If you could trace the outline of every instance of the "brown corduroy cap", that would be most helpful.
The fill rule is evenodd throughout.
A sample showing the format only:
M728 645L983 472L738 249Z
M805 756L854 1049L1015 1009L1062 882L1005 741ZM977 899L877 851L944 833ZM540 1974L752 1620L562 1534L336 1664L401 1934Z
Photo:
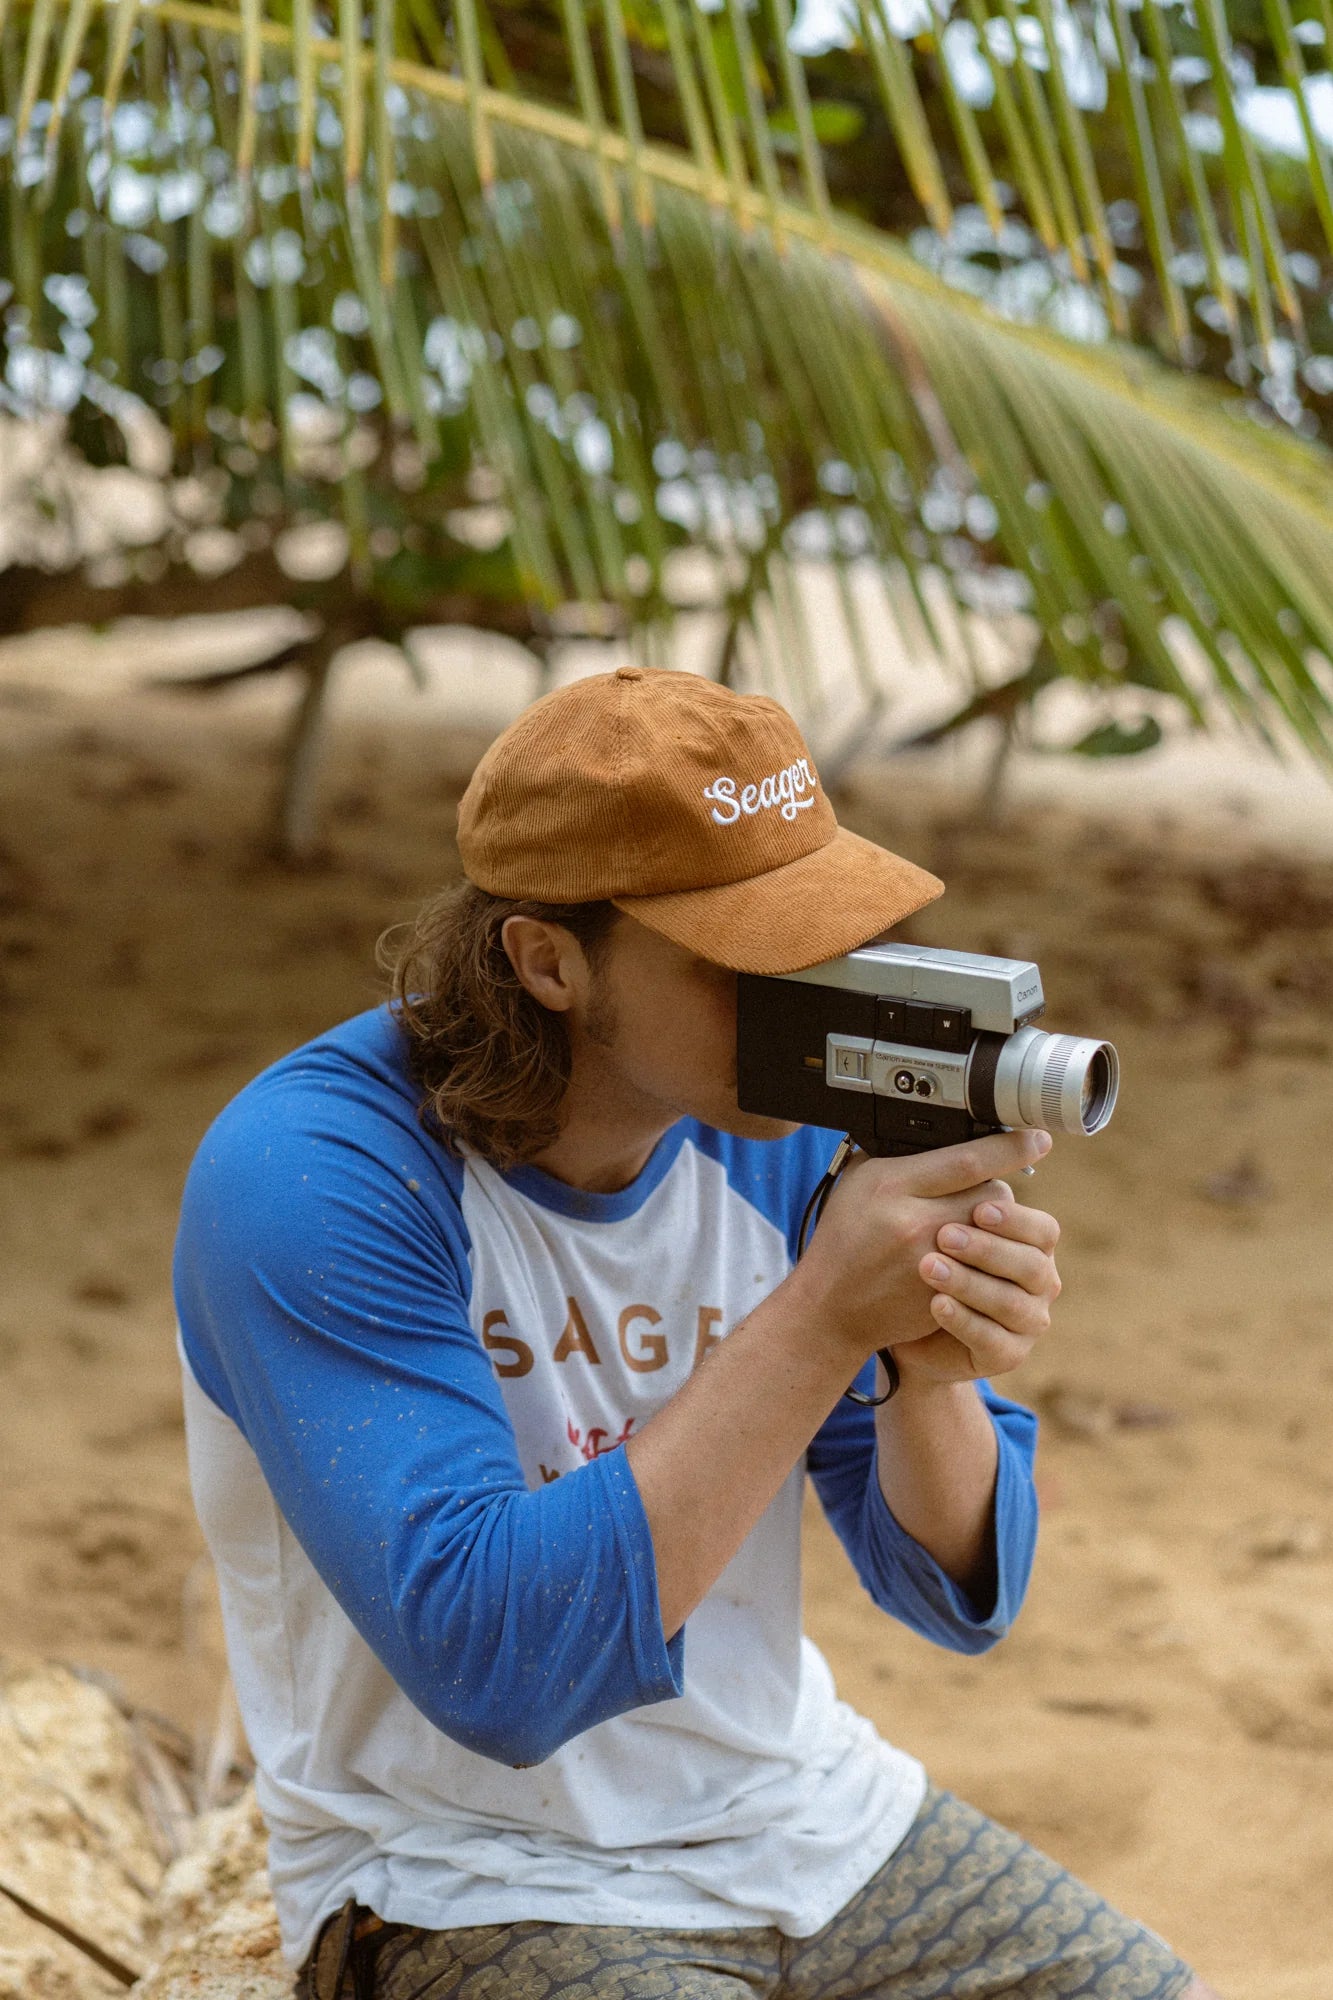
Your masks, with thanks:
M459 805L459 850L468 878L495 896L563 904L606 900L651 929L714 962L738 971L773 974L795 971L852 950L939 896L944 884L922 868L838 826L797 726L776 700L737 694L686 672L628 667L573 683L532 704L485 752Z

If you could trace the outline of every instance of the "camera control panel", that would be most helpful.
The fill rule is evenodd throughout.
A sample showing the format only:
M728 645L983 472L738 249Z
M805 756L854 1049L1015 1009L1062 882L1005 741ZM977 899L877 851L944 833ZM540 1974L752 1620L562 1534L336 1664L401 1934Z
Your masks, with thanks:
M962 1051L856 1036L835 1032L826 1037L825 1083L833 1089L868 1093L884 1098L930 1102L960 1108L966 1108L966 1078L970 1040Z

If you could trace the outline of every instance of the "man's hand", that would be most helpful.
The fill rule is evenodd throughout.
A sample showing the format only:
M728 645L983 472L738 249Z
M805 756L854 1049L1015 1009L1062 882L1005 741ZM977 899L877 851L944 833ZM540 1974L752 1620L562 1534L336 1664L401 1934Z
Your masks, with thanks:
M1050 1135L1023 1130L905 1158L859 1159L842 1175L800 1269L803 1288L829 1333L858 1347L857 1363L877 1346L892 1346L904 1381L964 1381L1016 1368L1049 1321L1050 1306L1061 1288L1052 1255L1060 1231L1052 1216L1018 1205L1002 1175L1018 1172L1049 1151Z
M1053 1253L1060 1238L1060 1225L1049 1213L1017 1203L1006 1185L1001 1193L976 1203L967 1223L946 1223L936 1233L936 1249L920 1259L920 1276L934 1292L929 1307L940 1331L893 1349L903 1377L952 1381L999 1375L1018 1367L1050 1324L1051 1309L1062 1288Z

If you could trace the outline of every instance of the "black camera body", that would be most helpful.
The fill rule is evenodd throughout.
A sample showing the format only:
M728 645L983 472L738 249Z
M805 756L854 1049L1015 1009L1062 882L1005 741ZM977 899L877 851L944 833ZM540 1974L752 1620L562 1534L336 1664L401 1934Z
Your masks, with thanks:
M782 977L739 975L737 1032L738 1101L742 1110L845 1132L869 1155L909 1155L1019 1126L1092 1133L1109 1120L1118 1089L1119 1059L1110 1043L1042 1032L1031 1025L1045 1010L1040 974L1035 963L877 940L843 957Z

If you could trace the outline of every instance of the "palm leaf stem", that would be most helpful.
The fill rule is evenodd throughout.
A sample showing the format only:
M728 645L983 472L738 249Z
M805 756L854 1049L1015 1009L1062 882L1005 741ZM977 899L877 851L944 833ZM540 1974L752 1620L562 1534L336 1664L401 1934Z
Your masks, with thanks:
M997 59L988 30L991 18L980 0L967 0L968 12L977 35L978 48L989 72L994 98L995 110L1017 187L1041 243L1048 252L1055 252L1061 241L1055 217L1022 116L1019 111L1006 66Z
M48 187L52 179L51 166L57 152L71 84L81 47L88 28L92 0L73 0L64 28L51 95L51 110L45 138L46 170L45 180Z
M109 128L114 117L123 78L128 61L139 11L141 0L117 0L117 7L103 90L103 119L105 128Z
M364 88L367 60L362 44L362 16L360 0L338 0L339 38L327 43L326 38L312 36L312 46L319 48L323 44L331 55L336 54L340 68L342 104L343 171L349 189L360 182L364 155ZM286 32L279 30L271 39L280 45L290 40ZM203 25L196 17L194 25Z
M583 0L560 0L581 118L591 137L596 158L603 207L613 239L618 239L622 225L622 209L619 189L610 165L614 152L608 143L612 136L607 131L600 90Z
M1058 42L1051 0L1033 0L1048 56L1051 91L1056 117L1101 279L1101 291L1114 329L1123 335L1127 330L1127 316L1124 301L1115 284L1115 254L1110 235L1104 203L1087 131L1069 92L1062 53Z
M1209 63L1228 167L1230 188L1237 191L1243 208L1252 208L1252 223L1281 308L1296 327L1301 325L1301 310L1288 272L1270 192L1252 140L1241 123L1231 80L1233 50L1221 0L1197 0L1195 15L1204 52Z
M1276 336L1276 327L1272 296L1253 194L1248 186L1228 192L1236 218L1237 235L1249 270L1251 289L1251 305L1259 344L1265 354L1271 354Z
M299 179L303 187L308 187L311 174L317 103L315 56L313 45L313 0L292 0L292 62L297 85L296 126L296 161Z
M774 40L782 70L784 90L795 128L806 198L815 214L822 217L829 213L830 203L822 156L816 137L814 121L802 66L791 47L792 17L788 0L770 0Z
M758 63L744 0L725 0L726 13L736 51L741 80L744 118L762 193L764 219L770 228L775 247L781 251L785 242L781 217L782 189L758 72Z
M752 215L746 200L749 184L742 148L730 109L712 32L711 19L693 0L686 0L706 96L724 166L728 193L734 219L742 231L752 226Z
M1296 35L1288 0L1264 0L1264 10L1284 81L1294 100L1305 141L1311 192L1328 245L1333 250L1333 182L1328 151L1315 125L1308 97L1308 79Z
M258 119L257 95L262 73L263 45L259 33L262 0L240 0L242 22L239 103L239 127L235 159L237 176L248 202L254 166Z
M1029 62L1017 62L1020 91L1044 179L1048 186L1073 274L1080 283L1089 282L1090 274L1074 197L1045 96L1035 69ZM1020 17L1014 0L1000 0L1014 49L1021 49Z
M999 237L1004 219L996 188L996 179L973 108L960 93L944 43L942 28L937 28L932 37L934 48L934 72L951 126L958 142L961 159L978 202L993 233Z
M25 51L16 124L16 134L20 144L26 136L39 92L42 71L45 65L47 49L53 30L56 11L56 0L34 0Z
M472 354L472 380L483 447L515 499L513 529L519 575L524 588L548 606L559 600L561 571L543 512L523 503L538 477L529 436L504 387L484 334ZM462 300L470 324L480 330L486 325L484 304L471 269L456 255L455 246L438 216L420 218L422 247L441 297ZM444 144L437 148L442 172L448 174Z
M1185 301L1174 271L1175 248L1163 179L1139 67L1141 58L1129 24L1124 0L1107 0L1118 57L1116 74L1123 110L1123 124L1129 140L1145 231L1165 310L1172 347L1178 358L1187 359L1193 346Z
M372 0L373 72L371 96L379 230L379 273L381 289L392 295L396 281L397 217L394 202L396 148L391 117L389 65L394 54L395 0Z
M643 233L650 232L653 223L652 185L641 170L640 159L644 136L632 71L621 0L602 0L604 36L607 47L608 64L621 132L626 139L631 203L638 228Z
M857 0L862 39L872 58L890 124L912 187L937 233L947 237L953 222L952 206L910 62L887 17L885 0Z
M482 191L489 191L495 177L495 154L491 128L482 103L485 86L480 27L475 0L457 0L455 15L471 132L473 157Z
M1167 130L1171 151L1187 186L1212 293L1223 310L1233 354L1244 374L1249 371L1242 340L1237 298L1226 269L1221 238L1199 150L1191 142L1185 124L1185 108L1181 88L1174 71L1170 43L1157 0L1140 0L1140 11L1154 71L1156 103Z
M719 177L717 158L695 69L681 18L681 0L660 0L675 85L691 150L707 181L715 184ZM692 0L688 0L692 12L696 11Z

